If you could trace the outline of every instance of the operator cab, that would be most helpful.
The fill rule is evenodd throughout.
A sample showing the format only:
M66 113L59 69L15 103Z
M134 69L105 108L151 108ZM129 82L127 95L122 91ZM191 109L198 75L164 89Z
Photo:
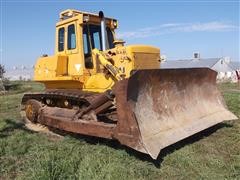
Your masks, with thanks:
M101 10L98 15L79 11L75 10L68 9L60 13L60 22L57 23L57 48L56 53L61 55L67 54L69 59L75 54L79 54L84 60L85 68L89 69L93 68L92 50L96 48L101 51L105 51L105 50L114 48L115 35L114 31L117 27L117 20L110 18L105 18Z

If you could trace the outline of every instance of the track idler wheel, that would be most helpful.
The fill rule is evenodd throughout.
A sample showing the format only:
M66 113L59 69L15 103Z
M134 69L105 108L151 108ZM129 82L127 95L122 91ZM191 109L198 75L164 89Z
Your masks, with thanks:
M38 116L38 112L41 107L41 103L36 100L32 99L31 99L27 101L25 107L25 111L27 119L33 123L37 123Z

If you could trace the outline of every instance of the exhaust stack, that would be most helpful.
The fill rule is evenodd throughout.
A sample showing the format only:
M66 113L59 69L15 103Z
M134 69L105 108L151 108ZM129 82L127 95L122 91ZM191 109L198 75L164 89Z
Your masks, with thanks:
M104 14L102 11L99 11L99 16L101 20L101 29L102 43L102 51L105 51L107 48L107 43L106 39L107 41L106 32L106 26Z

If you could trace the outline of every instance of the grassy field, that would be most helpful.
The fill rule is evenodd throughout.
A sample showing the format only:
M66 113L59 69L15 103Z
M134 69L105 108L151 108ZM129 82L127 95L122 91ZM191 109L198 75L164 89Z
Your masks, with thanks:
M157 160L154 161L146 155L138 153L115 142L106 140L83 137L75 137L67 136L60 138L54 136L32 132L24 127L19 114L21 97L25 91L39 91L43 89L42 85L31 82L26 82L16 87L5 95L0 96L0 179L103 179L240 179L240 121L231 121L220 124L194 136L162 150ZM240 87L236 84L220 84L220 88L223 93L227 104L230 110L240 117Z

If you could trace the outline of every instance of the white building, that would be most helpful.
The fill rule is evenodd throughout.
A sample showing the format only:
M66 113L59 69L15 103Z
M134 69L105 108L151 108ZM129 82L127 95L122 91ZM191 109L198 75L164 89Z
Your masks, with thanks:
M161 69L181 68L197 68L204 67L209 68L218 72L217 79L219 81L228 81L237 82L239 77L237 77L237 74L240 75L240 62L235 62L231 61L229 57L215 58L200 58L200 56L195 56L194 54L195 58L191 59L177 60L173 60L165 61L161 63Z

